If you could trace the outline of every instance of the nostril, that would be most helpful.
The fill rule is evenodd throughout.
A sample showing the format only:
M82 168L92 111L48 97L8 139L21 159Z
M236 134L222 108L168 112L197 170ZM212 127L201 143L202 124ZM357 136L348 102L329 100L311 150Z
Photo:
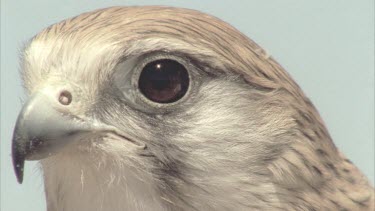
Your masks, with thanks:
M59 101L62 105L69 105L72 101L72 94L68 91L65 90L61 92L58 99Z

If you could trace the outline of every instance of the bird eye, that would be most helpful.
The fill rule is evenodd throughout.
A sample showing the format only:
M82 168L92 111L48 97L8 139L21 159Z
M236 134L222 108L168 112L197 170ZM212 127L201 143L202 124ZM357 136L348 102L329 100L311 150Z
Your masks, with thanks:
M183 97L186 93L188 89L189 85L189 77L187 69L183 65L176 61L171 59L159 59L151 62L144 66L141 72L138 83L139 88L141 92L145 97L154 102L161 103L172 103L177 101Z

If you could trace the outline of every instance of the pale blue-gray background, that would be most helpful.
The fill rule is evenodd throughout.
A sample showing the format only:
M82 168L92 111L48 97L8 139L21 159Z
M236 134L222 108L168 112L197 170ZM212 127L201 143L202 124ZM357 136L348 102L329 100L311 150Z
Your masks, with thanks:
M42 29L58 21L93 9L117 5L141 5L145 4L170 5L197 9L216 16L230 23L262 46L288 70L317 107L326 123L337 146L374 182L374 20L374 0L327 0L311 1L289 0L213 1L132 1L54 0L33 0L29 1L13 0L2 0L1 9L1 197L1 210L6 211L26 210L31 211L45 210L42 179L36 164L31 162L26 163L26 173L23 185L17 184L11 164L10 153L10 144L13 127L21 106L22 89L18 70L19 52L25 42Z

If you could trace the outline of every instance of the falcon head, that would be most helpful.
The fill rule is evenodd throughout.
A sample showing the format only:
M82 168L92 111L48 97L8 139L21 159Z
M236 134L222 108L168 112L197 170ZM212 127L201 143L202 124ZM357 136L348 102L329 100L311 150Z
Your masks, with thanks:
M193 10L164 7L115 7L86 13L50 26L34 37L24 51L22 63L22 77L29 97L18 118L13 137L12 153L17 179L22 182L24 160L40 160L44 176L48 210L239 210L258 209L263 210L301 207L315 203L319 194L313 190L326 187L326 178L336 178L333 171L342 171L334 167L344 159L336 149L316 110L287 73L257 45L231 26L213 17ZM328 209L335 205L322 198ZM310 198L304 199L305 189Z

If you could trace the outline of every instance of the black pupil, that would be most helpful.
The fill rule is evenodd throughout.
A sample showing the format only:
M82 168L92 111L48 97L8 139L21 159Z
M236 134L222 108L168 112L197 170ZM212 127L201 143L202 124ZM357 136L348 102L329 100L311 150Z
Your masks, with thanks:
M140 75L139 82L139 87L144 96L153 101L159 103L170 103L175 102L180 99L184 96L188 89L189 83L189 78L188 73L185 67L176 61L169 59L161 59L148 63L143 69Z

